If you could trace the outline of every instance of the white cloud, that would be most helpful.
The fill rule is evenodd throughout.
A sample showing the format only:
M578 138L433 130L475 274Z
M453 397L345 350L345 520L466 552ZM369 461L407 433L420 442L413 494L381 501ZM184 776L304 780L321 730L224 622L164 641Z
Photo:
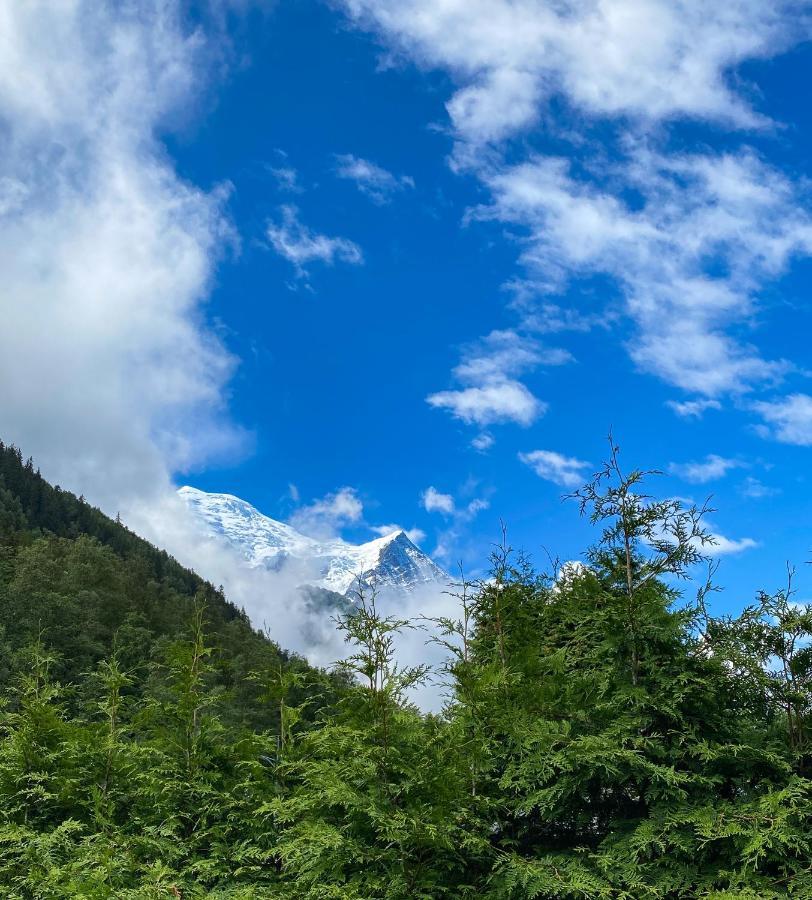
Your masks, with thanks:
M481 453L485 452L493 446L495 439L493 435L490 432L484 431L472 439L471 444L472 447Z
M236 362L206 322L205 305L216 260L236 241L225 216L226 186L206 193L178 177L158 136L168 121L190 113L213 59L222 53L217 34L186 30L179 5L169 2L128 3L42 3L3 3L0 13L0 255L3 325L0 329L0 383L14 388L0 392L0 417L4 440L15 442L36 458L47 477L84 494L109 512L134 508L137 498L169 490L172 472L198 466L210 458L242 452L245 436L229 422L223 391Z
M457 500L450 494L439 493L434 487L429 487L421 496L421 503L427 512L441 512L449 524L436 534L436 542L432 556L448 564L452 559L453 548L459 548L465 533L465 526L490 507L490 503L485 497L475 497L465 503L464 497L469 495L476 487L476 483L472 482L462 487L461 496Z
M545 295L546 287L531 279L515 279L504 286L514 295L514 306L523 313L523 326L534 333L544 334L568 332L587 332L597 328L606 328L617 319L617 314L609 310L599 314L588 314L571 307L563 307L544 299L539 303L539 294Z
M309 610L292 581L275 573L248 569L235 552L200 537L172 486L173 473L243 449L244 438L229 420L223 394L236 362L206 322L205 305L217 260L236 243L226 215L227 190L202 191L179 177L158 135L168 123L189 114L214 62L220 68L223 50L218 34L183 27L185 7L167 0L121 3L72 1L67 3L0 3L0 304L3 310L0 350L0 426L3 440L15 442L35 457L47 477L97 503L216 583L224 583L230 600L245 607L255 625L270 624L275 640L325 666L343 654L342 642L325 612ZM346 493L323 506L338 520L355 519L360 502Z
M812 446L812 396L800 393L795 393L774 401L754 403L753 407L762 417L768 425L760 427L765 436L771 436L780 442L803 446Z
M418 546L425 540L426 534L423 530L417 527L407 529L397 524L386 524L378 526L371 526L371 530L379 536L384 537L396 532L403 531L411 542Z
M480 512L490 508L490 502L483 498L475 498L466 505L465 510L465 516L469 518L473 518Z
M456 505L452 495L442 493L432 486L429 486L421 495L421 502L424 509L428 512L439 512L445 515L453 515L456 510Z
M483 498L475 498L463 505L459 505L452 495L439 492L435 487L431 486L421 494L421 503L426 512L439 512L446 516L453 516L458 523L473 519L480 512L489 508L490 504L488 500Z
M472 387L454 391L442 391L429 396L426 401L432 406L449 410L457 418L468 424L476 424L482 426L506 422L514 422L521 425L528 426L547 410L547 404L535 398L525 385L512 379L506 379L479 387Z
M406 189L414 187L414 180L409 176L397 176L376 164L361 158L349 154L336 156L336 173L340 178L353 181L360 192L379 204L387 203L392 199L393 195Z
M683 418L701 418L707 410L718 410L723 407L719 401L711 399L693 399L695 400L677 401L672 400L666 401L668 406L679 416Z
M213 534L189 516L181 499L173 492L162 499L162 505L149 507L160 528L156 534L161 546L169 547L182 563L193 567L212 583L224 585L228 597L246 612L257 627L267 626L273 638L286 648L303 654L315 665L327 667L346 656L347 648L342 635L334 626L330 613L320 605L314 606L297 588L303 582L321 577L323 572L308 566L285 565L281 571L272 571L264 567L251 568L235 548L221 535ZM424 617L454 616L457 612L457 601L448 595L444 585L425 585L394 596L384 592L377 598L383 613L412 620ZM439 668L445 655L436 644L427 643L428 635L424 630L410 630L397 637L397 658L401 665L414 665L428 661ZM438 686L432 684L420 690L415 699L423 708L437 710L441 705Z
M588 473L589 463L573 457L569 457L554 451L544 450L538 450L517 454L520 461L531 467L538 476L563 487L576 488L583 484Z
M533 339L519 334L511 330L495 330L479 341L467 346L463 350L463 360L453 369L453 375L463 383L479 383L497 381L531 370L540 365L554 366L563 365L572 361L573 357L568 351L558 348L546 348Z
M533 125L553 97L561 95L580 112L597 117L626 115L649 121L684 116L722 121L737 126L757 126L763 120L728 86L727 71L744 60L769 56L804 34L805 24L788 1L769 4L747 0L709 6L701 0L605 0L595 3L552 3L539 0L385 0L343 0L349 15L362 27L379 32L390 45L425 66L449 69L460 87L447 105L456 132L470 141L492 141Z
M734 539L729 538L714 529L713 525L706 516L703 520L703 526L713 543L704 543L696 538L694 542L695 547L705 555L711 557L716 557L736 554L759 546L757 541L749 537ZM689 498L681 497L672 497L671 500L678 501L685 507L693 505L693 501ZM673 535L669 535L668 540L673 542ZM664 533L660 531L660 537L664 537Z
M778 489L764 484L758 479L748 475L740 487L740 493L744 496L753 499L760 499L780 493Z
M303 190L299 183L297 170L292 167L284 164L279 166L268 166L267 171L275 180L280 191L292 193L301 193Z
M786 362L763 359L756 349L727 334L727 328L752 319L758 287L784 271L794 255L812 253L812 218L795 201L797 186L750 151L739 154L665 156L633 143L622 162L594 172L589 179L575 178L568 160L538 157L514 166L479 170L492 192L493 202L477 211L477 216L525 226L527 240L521 261L552 291L562 290L571 278L601 273L612 275L623 291L627 313L637 326L626 347L637 366L679 387L711 398L726 391L743 391L754 383L776 381L787 369ZM633 207L616 194L613 179L637 191L643 202ZM717 277L708 268L712 259L725 273Z
M709 6L704 0L607 0L579 4L515 0L343 0L350 17L360 27L375 31L392 50L425 66L449 71L457 88L447 105L456 142L451 161L455 171L476 174L494 198L475 214L524 229L523 276L510 282L524 297L562 292L573 279L607 274L618 284L633 327L625 346L639 369L708 399L777 381L790 368L785 361L766 358L740 335L756 319L758 291L785 271L793 257L812 253L812 229L800 186L746 148L722 153L662 153L668 139L663 124L678 117L713 121L724 126L752 128L767 125L730 73L744 61L767 58L808 37L809 23L788 0L772 4L749 0ZM503 142L542 121L545 131L577 148L577 168L563 159L503 153ZM613 317L615 312L564 311L546 299L539 315L524 301L525 326L547 331L584 330ZM611 118L617 124L616 137L595 144L590 127ZM441 395L452 410L453 395Z
M461 361L452 371L454 378L466 386L461 389L437 392L428 396L426 401L434 407L447 409L456 417L469 424L484 426L505 422L513 422L527 427L547 410L547 404L537 399L516 376L542 365L552 366L561 365L571 361L573 357L566 350L544 347L534 339L511 330L492 331L486 337L463 348Z
M363 516L363 504L354 488L342 487L337 491L296 510L289 518L289 524L307 536L319 538L335 537L343 526L360 522Z
M291 262L300 276L305 276L308 265L314 262L332 265L338 260L350 264L358 265L363 263L363 255L359 246L352 241L341 237L334 237L315 232L300 221L298 207L288 204L280 207L280 220L268 224L266 232L269 241L278 254Z
M713 535L714 544L707 544L702 548L703 552L712 557L737 554L758 546L758 542L748 537L736 540L728 538L716 531Z
M724 477L731 469L740 468L743 464L739 461L714 454L708 454L704 460L681 464L671 463L670 470L675 474L689 482L698 483L704 483Z

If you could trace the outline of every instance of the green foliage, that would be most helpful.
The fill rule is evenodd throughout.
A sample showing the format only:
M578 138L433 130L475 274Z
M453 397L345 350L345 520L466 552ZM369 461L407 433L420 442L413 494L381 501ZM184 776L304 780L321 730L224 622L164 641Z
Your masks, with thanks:
M451 729L435 717L423 717L407 700L408 692L428 676L426 667L400 668L395 661L395 635L409 623L378 614L374 592L369 596L359 587L355 611L337 621L352 651L341 667L357 677L358 687L340 702L337 712L290 744L276 772L286 789L272 806L279 829L277 852L281 865L281 895L299 898L347 897L420 898L466 895L466 859L480 850L482 825L472 816L467 794L467 772Z
M79 687L67 700L76 710L81 703L85 675L114 654L128 675L127 694L143 695L154 658L183 634L198 602L202 603L212 641L210 678L227 696L223 714L228 726L247 726L254 730L277 728L276 711L259 701L259 687L249 678L250 672L274 668L301 673L302 680L297 697L342 689L340 679L327 680L302 660L280 649L268 636L253 629L244 613L228 602L222 593L168 556L75 496L50 486L16 448L0 445L0 649L9 649L0 662L0 688L13 677L13 656L39 639L55 655L54 676L59 680Z
M16 450L0 447L0 631L2 704L0 711L0 895L11 898L278 898L354 900L487 897L497 900L646 900L812 898L812 609L794 601L792 586L762 595L738 617L712 618L705 605L711 582L700 582L697 601L685 604L673 586L693 573L711 539L701 523L706 510L648 496L644 471L623 472L613 443L608 464L576 497L602 534L583 567L566 566L542 577L504 539L493 555L491 577L476 585L462 579L456 591L458 613L433 622L433 636L448 652L442 672L397 665L397 637L416 624L381 613L376 595L363 589L336 622L347 642L347 657L330 676L279 650L214 589L86 504L46 484ZM424 715L412 702L413 692L432 676L444 681L449 699L441 714Z

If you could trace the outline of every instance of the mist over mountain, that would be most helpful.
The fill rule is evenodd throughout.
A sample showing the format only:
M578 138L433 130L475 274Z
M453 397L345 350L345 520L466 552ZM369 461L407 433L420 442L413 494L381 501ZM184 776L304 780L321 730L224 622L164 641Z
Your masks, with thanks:
M319 588L345 597L352 594L359 582L385 593L409 594L426 587L440 587L449 583L450 577L401 530L359 545L337 538L322 540L307 536L289 525L266 516L246 501L229 494L205 492L185 485L177 491L202 532L221 541L237 551L250 568L288 574L295 583L312 588Z

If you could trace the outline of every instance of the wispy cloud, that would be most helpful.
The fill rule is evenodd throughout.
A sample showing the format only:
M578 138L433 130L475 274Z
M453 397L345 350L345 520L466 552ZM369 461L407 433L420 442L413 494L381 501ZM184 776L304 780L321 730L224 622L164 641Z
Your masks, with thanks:
M415 527L407 529L397 524L385 524L377 526L371 526L371 530L376 534L382 537L387 536L395 532L403 531L406 535L415 545L420 546L426 538L426 534L422 529Z
M565 307L547 300L539 301L539 286L534 280L513 279L504 286L514 297L513 306L523 313L523 326L533 333L546 334L569 332L587 332L597 328L607 328L616 322L617 314L613 311L607 310L600 313L588 313L572 307Z
M686 481L694 483L704 483L724 477L730 470L742 467L743 463L737 460L723 457L716 454L708 454L704 460L678 464L673 462L670 467L671 472Z
M498 330L492 332L483 339L464 348L462 361L453 369L453 376L464 382L483 382L496 381L531 370L541 365L550 366L564 365L572 361L574 357L567 351L560 348L547 348L532 338L510 330Z
M439 492L433 485L421 493L421 505L428 513L441 513L446 523L437 536L436 545L432 555L438 559L448 561L451 557L453 547L459 544L465 526L490 507L489 501L483 497L475 497L471 499L456 499L453 494ZM473 486L462 490L463 498L468 495Z
M713 532L713 544L706 544L703 549L703 552L712 557L716 557L728 555L734 555L759 546L757 541L751 538L747 537L739 539L731 539L717 532Z
M780 493L779 489L764 484L758 479L749 475L740 486L739 490L742 495L751 499L762 499Z
M343 526L360 523L363 518L363 504L355 488L345 486L336 491L297 509L289 518L289 524L307 536L319 538L328 538L337 536Z
M668 400L667 404L677 415L683 418L687 418L700 419L707 410L721 410L722 404L716 400L705 398L682 401Z
M555 451L545 450L537 450L518 454L519 460L532 468L535 473L541 478L567 488L576 488L582 485L586 479L590 464L574 457L569 457Z
M493 434L487 431L483 431L474 437L471 441L471 446L480 453L484 453L492 447L495 442Z
M276 182L280 191L291 193L301 193L303 189L300 184L297 170L289 165L282 165L274 166L270 165L266 168L268 172Z
M340 178L354 182L359 191L378 204L384 204L390 202L395 194L414 187L414 180L409 176L397 176L378 165L362 158L347 154L336 156L336 174Z
M304 276L309 265L316 262L331 266L337 261L358 265L363 264L363 253L357 244L347 238L330 236L316 232L301 222L298 207L289 204L281 207L279 218L269 223L266 232L268 240L276 252L292 263L299 275Z
M490 502L482 497L475 497L469 500L458 501L453 495L439 492L435 487L431 486L421 493L421 505L428 512L438 512L447 517L454 517L458 522L469 521L490 507Z

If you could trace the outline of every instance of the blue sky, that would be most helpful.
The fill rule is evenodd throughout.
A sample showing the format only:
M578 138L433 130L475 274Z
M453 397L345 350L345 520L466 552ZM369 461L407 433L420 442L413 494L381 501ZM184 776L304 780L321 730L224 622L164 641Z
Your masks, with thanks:
M739 608L758 589L782 584L786 559L798 564L801 593L812 590L804 562L811 554L809 458L812 444L810 138L808 8L741 0L710 11L699 1L625 0L560 4L531 0L349 0L332 3L292 0L271 5L78 5L42 21L22 2L8 17L14 47L0 89L4 166L0 204L10 316L0 343L2 433L42 461L45 473L113 510L132 510L133 522L154 522L160 491L179 483L237 494L278 519L317 515L350 540L368 540L380 527L397 524L423 532L421 544L445 566L480 570L504 519L514 546L572 559L591 541L591 531L561 497L604 459L610 426L628 464L664 469L659 492L698 500L713 494L712 528L721 536L720 608ZM22 58L33 62L29 79L14 78Z

